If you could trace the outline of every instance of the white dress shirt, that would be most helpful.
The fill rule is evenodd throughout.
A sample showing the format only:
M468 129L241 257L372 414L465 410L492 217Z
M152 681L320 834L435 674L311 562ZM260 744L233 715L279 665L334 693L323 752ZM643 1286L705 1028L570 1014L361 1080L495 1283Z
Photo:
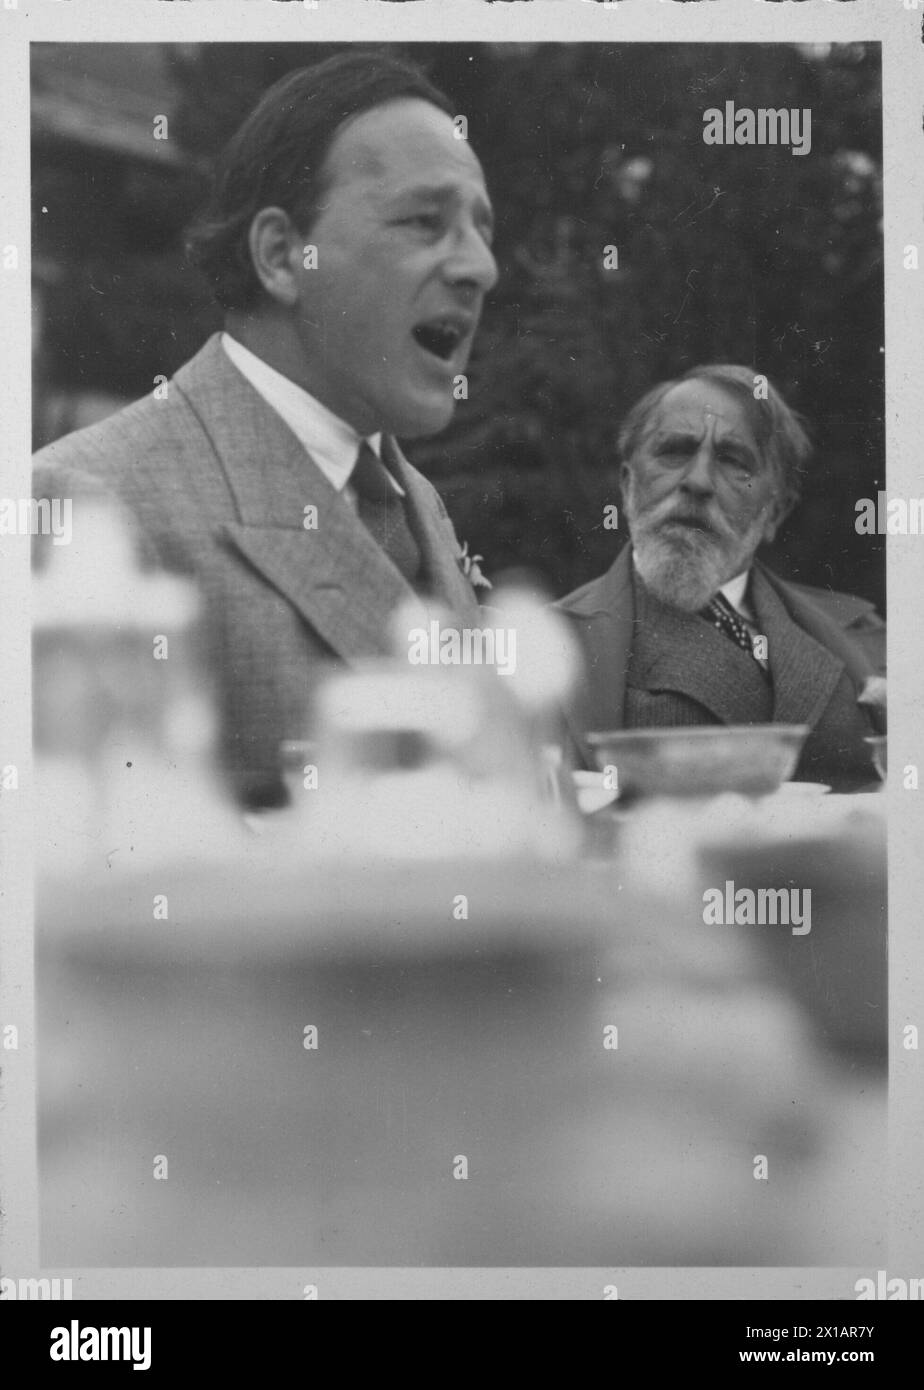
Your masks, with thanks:
M355 492L348 483L363 439L354 429L301 387L273 368L224 331L220 340L222 348L232 363L289 428L336 491L343 493L352 506L356 506ZM381 433L374 433L365 441L381 459ZM398 495L404 496L404 490L389 471L389 481Z
M720 587L719 591L736 611L749 625L754 626L755 616L746 600L746 596L750 571L746 570Z

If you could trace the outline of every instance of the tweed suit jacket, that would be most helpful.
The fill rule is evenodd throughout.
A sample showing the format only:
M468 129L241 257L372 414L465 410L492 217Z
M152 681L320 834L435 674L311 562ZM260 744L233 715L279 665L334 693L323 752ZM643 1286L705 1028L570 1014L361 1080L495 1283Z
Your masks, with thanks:
M751 599L760 632L766 636L772 684L769 699L759 691L761 678L752 657L699 617L672 609L645 594L645 629L641 629L630 548L626 545L609 571L556 603L572 625L586 661L583 684L565 717L585 765L595 765L583 738L587 732L633 727L760 723L756 710L769 708L772 722L810 725L796 778L826 782L841 791L875 782L876 775L864 737L875 732L866 711L855 702L866 679L885 670L885 625L867 601L844 594L784 582L758 560L751 569Z
M68 495L86 485L113 493L137 519L143 547L167 570L194 577L203 596L207 646L220 712L221 758L239 799L247 805L275 805L285 800L280 772L279 744L306 735L311 692L331 663L348 663L389 652L389 623L396 606L414 597L411 587L281 419L230 362L216 333L169 383L166 399L145 398L101 422L53 443L36 455L36 495ZM408 520L421 552L430 596L463 625L478 626L478 605L471 585L460 569L458 541L438 493L386 436L382 452L405 491ZM317 507L317 529L305 529L305 507Z

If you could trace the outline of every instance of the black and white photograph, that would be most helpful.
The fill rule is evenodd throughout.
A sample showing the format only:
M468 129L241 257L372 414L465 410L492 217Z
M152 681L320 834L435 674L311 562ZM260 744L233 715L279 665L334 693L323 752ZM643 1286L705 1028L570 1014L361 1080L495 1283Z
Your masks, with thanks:
M922 182L895 154L890 85L906 93L876 0L747 23L689 4L676 24L629 32L622 6L573 3L571 28L493 5L463 34L425 5L391 6L390 26L316 27L300 5L239 4L223 35L217 3L151 4L144 24L29 35L23 160L30 248L3 247L7 272L30 271L31 362L7 344L29 465L4 484L2 549L21 575L28 648L6 693L11 744L0 750L0 825L16 875L3 932L29 995L4 994L2 1087L8 1098L22 1052L33 1091L7 1109L32 1123L30 1170L31 1265L2 1262L3 1298L922 1299L921 1223L896 1237L922 1193L907 1186L920 1111L918 893L920 718L914 719L924 500L912 495L919 223L899 223L889 190ZM889 22L920 45L920 16L898 3ZM52 1353L78 1360L74 1323Z

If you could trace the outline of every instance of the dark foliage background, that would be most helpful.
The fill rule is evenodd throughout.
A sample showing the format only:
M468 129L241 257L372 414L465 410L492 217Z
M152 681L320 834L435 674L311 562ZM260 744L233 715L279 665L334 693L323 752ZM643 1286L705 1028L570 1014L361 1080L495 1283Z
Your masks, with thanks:
M818 451L802 506L779 539L770 560L787 576L884 599L883 553L879 540L854 534L854 501L884 486L880 73L878 46L696 45L422 44L402 48L424 64L465 116L496 205L501 281L486 311L470 373L469 394L448 431L407 451L441 489L460 535L485 557L488 573L525 564L557 595L605 569L621 539L602 528L604 505L619 501L613 441L626 408L654 382L704 360L742 362L769 375L812 422ZM48 385L137 396L151 389L155 374L173 372L219 323L205 292L181 258L182 231L203 195L206 163L264 89L290 68L317 61L340 45L139 45L129 60L153 49L176 94L170 141L183 160L142 160L63 141L59 131L37 130L34 169L37 253L60 272L51 277L39 376ZM739 106L812 109L812 152L801 158L785 147L712 147L703 143L703 110L730 100ZM57 46L55 61L77 79L87 45ZM618 246L619 269L602 267L606 245Z

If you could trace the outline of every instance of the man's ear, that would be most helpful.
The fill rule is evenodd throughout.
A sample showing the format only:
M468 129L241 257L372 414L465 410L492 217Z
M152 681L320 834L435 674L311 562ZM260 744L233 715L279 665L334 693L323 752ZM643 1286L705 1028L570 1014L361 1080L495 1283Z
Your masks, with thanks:
M292 307L297 303L298 297L301 237L288 213L275 205L259 210L249 228L248 243L254 270L264 290L279 304L285 307Z

